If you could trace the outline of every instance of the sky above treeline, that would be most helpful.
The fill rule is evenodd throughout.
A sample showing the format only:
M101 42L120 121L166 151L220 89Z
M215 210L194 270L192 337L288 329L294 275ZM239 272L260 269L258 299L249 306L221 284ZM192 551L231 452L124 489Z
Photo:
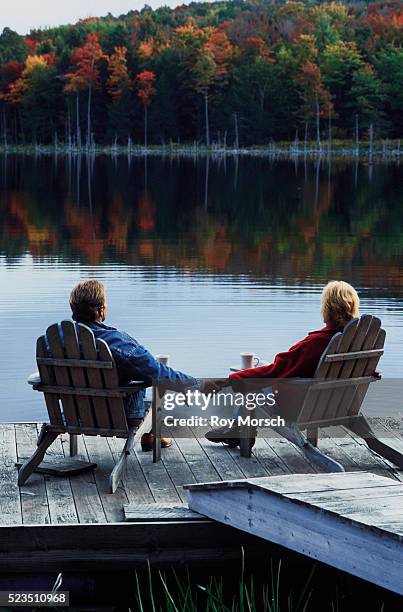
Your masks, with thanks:
M131 10L140 10L146 4L153 8L157 8L164 5L174 7L183 3L190 3L177 0L50 0L41 0L37 3L30 0L3 0L0 13L0 33L4 27L9 27L21 34L26 34L32 29L74 23L80 19L97 16L103 16L109 13L115 16L127 13Z

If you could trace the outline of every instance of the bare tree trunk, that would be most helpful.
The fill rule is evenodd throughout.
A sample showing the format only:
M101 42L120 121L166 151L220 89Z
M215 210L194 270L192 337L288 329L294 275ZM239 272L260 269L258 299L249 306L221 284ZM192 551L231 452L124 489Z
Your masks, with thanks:
M18 144L18 133L17 120L18 116L16 111L14 112L13 123L13 134L14 144ZM36 143L36 133L35 135L35 145Z
M305 125L304 143L304 153L306 156L307 151L307 147L308 131L308 122L306 122Z
M76 143L77 147L81 147L81 139L80 128L79 107L79 93L77 90L76 95Z
M68 122L68 147L70 151L71 149L72 139L71 128L71 124L70 107L68 110L67 120Z
M144 107L144 146L147 147L148 145L148 108L146 104Z
M22 141L23 144L25 144L25 137L24 133L22 117L21 114L21 109L19 105L18 107L18 121L20 126ZM18 130L17 132L17 138L18 136Z
M209 175L209 170L210 156L206 154L205 169L205 182L204 203L204 209L207 210L208 204L208 195Z
M91 111L92 91L92 86L90 85L88 92L88 96L87 117L87 148L89 148L91 144Z
M329 103L329 107L328 126L328 149L329 153L331 152L332 148L332 119L331 110L331 106Z
M317 138L317 143L318 149L320 152L321 148L320 131L320 111L318 94L316 94L316 118Z
M7 130L6 113L6 109L4 103L3 105L2 113L3 125L3 138L4 146L7 147Z
M356 156L360 155L359 154L359 129L358 118L358 114L356 114L355 119L355 131L356 149Z
M373 151L373 125L371 122L370 129L370 134L369 153L369 158L372 163Z
M205 122L206 142L206 146L209 147L210 145L209 121L208 108L208 99L207 90L204 95L204 99L205 117Z
M234 113L235 134L235 145L236 149L239 149L239 137L238 122L238 118L237 113Z

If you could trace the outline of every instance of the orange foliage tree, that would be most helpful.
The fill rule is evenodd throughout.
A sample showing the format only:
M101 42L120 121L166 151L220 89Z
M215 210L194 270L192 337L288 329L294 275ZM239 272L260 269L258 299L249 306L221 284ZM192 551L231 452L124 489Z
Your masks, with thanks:
M328 90L323 85L321 72L319 66L309 61L302 66L298 74L297 79L300 86L300 94L302 102L301 114L307 124L316 117L317 135L318 146L320 143L320 117L332 115L332 106L331 97Z
M154 72L150 71L144 71L139 73L136 78L137 94L143 106L144 110L144 145L147 146L148 134L148 107L150 106L152 97L157 93L154 83L156 76Z
M127 64L127 47L115 47L114 52L111 56L107 58L108 66L108 77L107 86L108 92L114 101L119 100L122 96L130 87L130 79Z
M76 93L76 99L77 144L80 145L79 103L79 95L80 91L88 91L87 116L87 147L91 144L92 140L91 129L91 111L92 93L94 89L99 89L100 85L100 61L105 58L102 48L99 42L98 34L92 33L87 35L86 39L82 47L75 48L70 56L75 69L65 74L67 81L65 88L65 93Z

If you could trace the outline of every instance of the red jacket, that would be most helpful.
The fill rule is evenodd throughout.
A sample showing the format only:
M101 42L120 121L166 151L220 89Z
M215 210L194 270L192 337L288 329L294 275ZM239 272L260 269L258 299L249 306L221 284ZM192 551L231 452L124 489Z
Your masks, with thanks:
M285 352L278 353L275 358L272 364L239 371L230 375L230 379L259 378L288 378L292 377L313 378L317 366L321 356L331 339L336 333L342 331L343 327L326 326L319 330L310 332L304 339L298 342Z

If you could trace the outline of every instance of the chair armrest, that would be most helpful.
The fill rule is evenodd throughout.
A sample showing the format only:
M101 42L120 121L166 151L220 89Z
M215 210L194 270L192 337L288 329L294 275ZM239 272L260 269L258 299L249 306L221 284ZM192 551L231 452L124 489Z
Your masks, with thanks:
M135 393L140 389L146 388L145 387L146 383L143 381L132 381L127 385L119 387L119 391L129 394Z
M39 372L35 372L28 376L27 383L32 386L37 385L41 383L41 380Z

